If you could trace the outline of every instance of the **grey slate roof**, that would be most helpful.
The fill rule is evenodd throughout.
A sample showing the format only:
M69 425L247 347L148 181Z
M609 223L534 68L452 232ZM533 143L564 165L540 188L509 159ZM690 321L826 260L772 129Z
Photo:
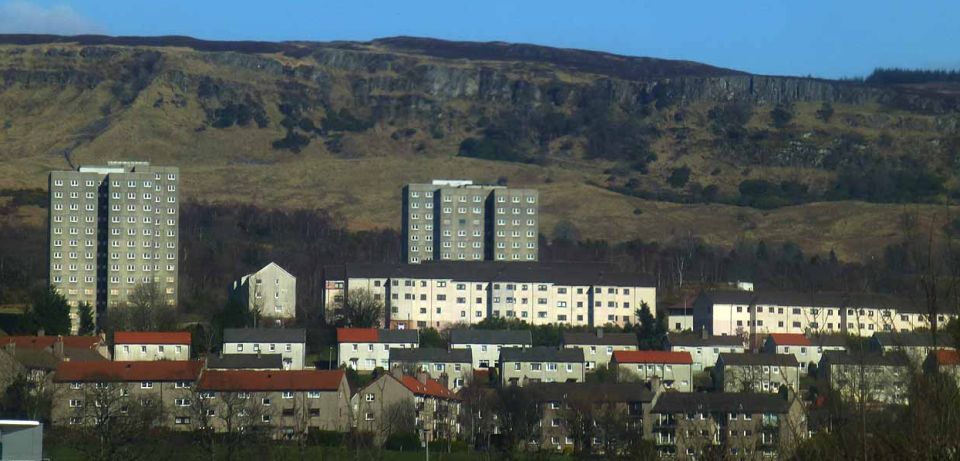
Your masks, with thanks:
M743 366L753 366L757 365L768 366L779 366L798 367L799 363L793 354L748 353L719 353L718 364L721 360L724 365Z
M570 362L581 363L584 361L583 350L579 348L570 348L560 349L551 347L539 346L541 347L523 348L505 348L501 350L501 360L505 362Z
M742 337L731 335L709 335L705 337L703 335L695 333L672 333L667 336L667 343L672 346L701 347L733 347L735 346L744 347L744 342Z
M930 348L934 347L933 336L926 332L878 332L873 334L873 340L878 343L883 347L917 347ZM948 335L940 333L937 339L937 343L938 347L947 347L950 343Z
M264 354L260 355L250 354L225 354L222 356L212 354L207 357L207 368L212 369L283 369L282 354Z
M532 345L532 333L528 330L490 330L468 329L456 329L450 331L450 344L509 344Z
M407 329L403 330L395 329L378 329L378 341L381 343L412 343L416 344L419 343L419 331L414 329Z
M554 283L566 285L634 286L655 287L655 281L649 276L636 273L623 272L608 264L592 263L540 263L484 261L468 262L446 261L432 261L419 264L350 264L324 267L324 276L326 280L344 280L351 277L372 278L415 278L442 279L469 282L485 282Z
M858 308L883 308L897 309L904 312L920 312L923 307L907 299L885 294L863 293L819 292L813 293L794 291L775 291L771 290L753 291L718 290L701 292L700 299L708 300L715 304L752 305L771 305L788 307L795 306L833 307Z
M692 393L668 392L660 395L652 409L652 413L665 414L688 413L729 413L733 412L742 413L788 413L791 403L777 394L763 393Z
M638 343L636 334L628 333L603 333L601 337L594 332L563 332L563 344L568 345L583 345L626 346L628 345L637 346Z
M224 330L224 343L306 343L306 329L266 328L229 328Z
M862 353L858 352L838 351L824 351L820 361L826 365L840 365L889 366L908 366L909 360L905 354L899 351L893 351L882 354L878 352L866 352Z
M539 383L527 385L537 400L541 402L554 401L563 401L572 396L588 396L595 402L651 402L655 394L643 383L557 383Z
M426 362L449 363L472 363L472 350L468 349L421 348L405 349L401 348L391 348L389 352L389 362Z

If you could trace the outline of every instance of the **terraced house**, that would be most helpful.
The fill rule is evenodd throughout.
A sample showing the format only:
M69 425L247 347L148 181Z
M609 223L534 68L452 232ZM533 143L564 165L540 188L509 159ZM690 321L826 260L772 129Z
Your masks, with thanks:
M190 350L192 339L190 332L114 332L114 360L119 361L183 360L191 359Z
M456 329L450 331L450 339L449 343L451 349L470 349L472 357L474 369L484 369L496 366L502 349L507 347L514 348L532 347L532 333L528 330L491 330L469 329Z
M586 326L623 325L636 323L636 311L644 302L655 312L656 290L653 282L643 275L620 272L608 265L584 263L560 263L554 264L479 262L434 262L414 265L352 264L325 268L324 304L328 316L333 315L353 290L367 290L386 305L385 316L388 326L396 329L433 327L441 329L454 325L475 324L487 318L519 319L535 325L554 324Z
M392 330L368 328L337 328L337 360L340 365L349 367L359 371L372 371L378 368L389 369L390 349L411 349L419 346L419 330Z
M807 426L800 400L794 397L759 393L664 393L659 395L651 410L653 439L662 457L686 460L701 459L720 450L720 459L773 459L790 454L800 441L807 437Z
M762 347L763 353L782 354L790 354L795 356L801 367L804 374L808 373L811 366L817 365L822 357L823 352L828 350L843 351L847 349L848 338L843 335L834 334L830 335L812 335L779 333L769 334Z
M237 355L242 354L252 355L271 354L280 354L282 357L284 369L293 370L300 370L304 368L306 348L306 330L294 328L228 328L224 330L222 350L223 354Z
M912 371L910 358L903 351L892 351L888 353L851 351L824 351L818 369L818 373L829 387L837 391L845 399L855 402L863 402L869 405L904 404L908 403L908 387Z
M715 366L720 353L741 353L745 351L745 338L738 336L716 336L708 334L704 329L699 333L671 333L666 337L664 348L676 352L688 352L691 356L693 363L693 372L699 372Z
M273 438L291 437L312 429L345 432L350 428L351 415L349 386L343 370L267 370L263 371L247 370L206 370L199 378L195 417L204 419L198 422L200 427L210 427L219 433L228 430L228 421L234 425L265 428Z
M529 384L561 382L584 382L585 375L583 351L579 349L566 349L540 346L528 348L502 348L499 363L501 378L501 385L508 385L525 386Z
M721 353L713 370L714 385L717 390L724 392L779 392L781 386L786 386L795 394L799 392L799 381L801 373L801 365L793 355L768 353L759 354L751 353Z
M63 361L57 368L54 379L56 387L51 412L51 418L54 425L74 426L79 425L95 425L107 419L129 415L142 419L149 418L162 427L178 430L192 430L193 406L193 387L201 373L202 363L198 361Z
M648 384L657 392L661 386L665 389L683 392L691 392L693 388L692 359L688 352L653 351L615 351L609 367L617 370L617 376L620 381L638 380Z
M52 171L49 176L49 280L52 286L65 296L72 309L70 314L73 332L79 327L79 315L76 309L80 303L86 303L102 313L107 307L125 303L138 285L154 285L168 305L176 306L178 293L179 170L175 167L151 166L148 162L112 161L104 166L80 166L76 171Z
M562 345L566 348L578 348L583 350L586 370L592 370L600 366L608 366L614 351L638 351L638 343L636 333L613 333L605 332L600 328L595 332L563 332Z
M929 328L930 324L923 312L923 307L909 300L884 295L870 294L820 292L815 293L770 291L705 291L699 295L694 304L694 331L704 329L712 335L738 335L763 336L771 333L818 334L847 334L859 336L871 336L874 332L893 331L898 332ZM957 317L955 310L938 315L938 321L945 322Z
M414 349L391 349L389 355L390 370L399 369L408 374L426 373L429 377L443 384L455 392L467 384L467 380L473 378L473 366L472 351L467 349L416 348Z

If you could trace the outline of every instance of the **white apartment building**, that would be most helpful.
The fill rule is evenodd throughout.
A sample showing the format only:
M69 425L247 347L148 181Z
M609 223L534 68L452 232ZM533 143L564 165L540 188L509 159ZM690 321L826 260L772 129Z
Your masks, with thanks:
M232 287L233 294L238 297L251 311L258 312L261 317L276 320L278 324L283 321L295 319L296 315L296 278L277 264L271 262L256 272L245 275L235 282Z
M778 291L707 291L700 294L694 303L694 331L703 329L714 335L764 336L773 333L827 334L838 333L860 336L871 336L874 332L893 331L909 331L930 326L919 305L906 300L885 295L863 294L782 292ZM938 321L945 323L958 315L954 312L940 314Z
M234 354L250 354L254 355L269 354L281 354L284 370L303 370L305 363L306 339L306 329L268 328L228 328L224 330L222 351L223 355Z
M525 348L502 348L499 363L501 378L501 385L525 386L530 384L545 383L574 382L581 383L585 381L585 373L582 349L567 349L541 346Z
M635 333L609 333L599 329L595 332L563 332L562 344L563 348L578 348L583 350L586 370L590 371L602 366L608 365L615 351L638 351L638 341Z
M669 333L665 342L665 349L676 352L687 352L692 356L693 372L700 372L715 366L720 353L745 353L745 338L737 336L709 336L704 330L700 333Z
M406 349L400 349L396 348L390 350L389 362L391 370L400 368L406 374L426 373L429 377L445 385L449 389L455 392L465 386L469 380L473 380L473 372L471 350L465 349L424 348Z
M419 330L391 330L368 328L337 328L337 336L338 364L360 371L372 371L379 367L385 370L389 369L390 349L410 349L417 348L419 344Z
M618 379L638 379L643 382L650 383L659 382L664 389L682 392L693 392L692 358L688 352L653 351L615 351L611 360L610 367L617 370Z
M824 335L814 336L791 333L772 333L766 339L762 348L763 353L793 355L800 364L803 374L808 373L811 365L819 364L824 351L847 351L847 337L843 335Z
M190 351L192 340L190 332L114 332L114 348L113 361L147 361L168 360L181 361L191 359Z
M644 302L656 314L656 291L654 283L642 275L618 272L602 264L556 264L477 262L432 262L412 265L352 264L325 268L324 304L328 316L333 315L352 290L367 290L377 299L383 301L387 309L385 316L390 328L446 328L452 325L472 325L490 317L522 320L534 325L555 324L578 326L626 325L636 323L636 311Z
M449 344L451 349L467 349L471 350L474 369L485 369L497 366L502 348L519 348L532 347L532 333L528 330L490 330L468 329L455 329L450 331L450 339Z

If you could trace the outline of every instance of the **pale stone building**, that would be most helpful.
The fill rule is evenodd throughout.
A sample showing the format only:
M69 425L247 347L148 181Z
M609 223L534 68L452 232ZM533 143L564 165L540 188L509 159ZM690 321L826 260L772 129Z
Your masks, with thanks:
M114 352L113 356L115 361L143 361L166 360L188 360L192 357L190 350L192 342L191 332L114 332Z
M693 392L692 359L689 353L685 352L655 351L614 351L610 364L611 368L617 370L617 379L623 382L637 380L649 384L656 391L660 385L666 390L672 390L680 392Z
M334 316L352 290L365 290L386 306L385 318L390 328L444 328L454 325L472 325L491 317L522 320L534 325L555 324L575 326L622 326L636 323L636 310L646 303L656 315L656 288L652 280L640 274L619 272L607 265L586 263L559 263L555 264L478 262L433 262L413 265L355 264L325 268L324 304L328 318Z
M429 184L408 184L402 191L402 206L403 260L411 264L435 260L479 261L484 260L511 261L538 261L539 199L537 191L532 189L517 189L493 185L478 185L468 180L435 180Z
M360 371L372 371L378 368L389 369L390 349L411 349L419 347L419 330L392 330L368 328L337 328L337 336L338 364Z
M714 383L717 390L723 392L765 392L774 393L779 392L781 386L785 386L795 394L799 393L799 382L801 374L801 365L793 355L768 353L764 354L748 353L721 353L713 370Z
M372 433L378 443L382 443L390 434L416 432L424 442L441 439L455 439L460 433L459 417L460 413L460 398L445 386L428 377L426 373L418 373L416 377L402 374L398 369L384 374L357 391L352 398L352 407L355 418L354 427L362 431ZM407 415L403 408L412 408L412 414Z
M274 320L279 324L296 318L296 278L277 264L271 262L256 272L245 275L233 283L232 291L251 312L258 312L261 317Z
M835 334L829 335L818 335L812 336L793 333L773 333L768 336L763 345L762 349L763 353L782 354L791 354L795 356L801 367L803 373L807 374L811 366L819 364L823 352L828 350L843 351L847 350L847 336Z
M468 349L421 348L405 349L394 348L389 350L389 361L391 370L399 368L406 374L428 373L426 374L455 392L467 385L467 380L473 378L473 366L472 351Z
M605 332L600 328L595 332L564 332L562 338L562 347L567 348L579 348L584 352L585 370L590 371L598 367L608 365L615 351L638 351L638 341L635 333L615 333Z
M863 401L868 404L900 404L904 405L909 403L909 386L912 370L909 357L901 351L893 351L889 353L849 351L824 351L818 369L818 375L824 379L829 387L837 391L845 399L855 402Z
M474 369L483 369L496 367L500 355L500 351L504 348L517 348L532 347L532 336L530 330L490 330L468 329L456 329L450 331L450 339L449 343L451 349L467 349L471 351Z
M745 351L745 339L739 336L715 336L707 334L705 330L698 333L669 333L665 342L665 349L677 352L688 352L692 358L694 372L702 372L715 365L720 353L741 353Z
M583 351L579 349L566 349L543 346L526 348L502 348L499 362L500 366L501 384L508 385L525 386L529 384L560 382L585 382L585 376Z
M305 365L306 345L306 330L294 328L228 328L224 330L222 351L223 355L232 354L250 354L254 355L267 354L280 354L283 359L284 370L303 370Z

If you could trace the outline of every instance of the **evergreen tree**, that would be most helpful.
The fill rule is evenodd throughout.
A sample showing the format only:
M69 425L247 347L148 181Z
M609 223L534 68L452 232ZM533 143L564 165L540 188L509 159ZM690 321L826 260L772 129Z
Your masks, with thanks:
M81 302L78 307L79 318L79 326L78 335L90 335L95 334L96 328L92 306L85 302Z
M654 318L653 314L648 304L643 302L637 312L638 320L637 332L639 348L642 350L652 350L661 349L666 335L666 325L663 318Z
M71 330L70 307L65 297L56 291L54 287L50 286L43 290L36 291L33 295L29 308L22 318L21 330L34 334L43 329L47 335L69 335Z

